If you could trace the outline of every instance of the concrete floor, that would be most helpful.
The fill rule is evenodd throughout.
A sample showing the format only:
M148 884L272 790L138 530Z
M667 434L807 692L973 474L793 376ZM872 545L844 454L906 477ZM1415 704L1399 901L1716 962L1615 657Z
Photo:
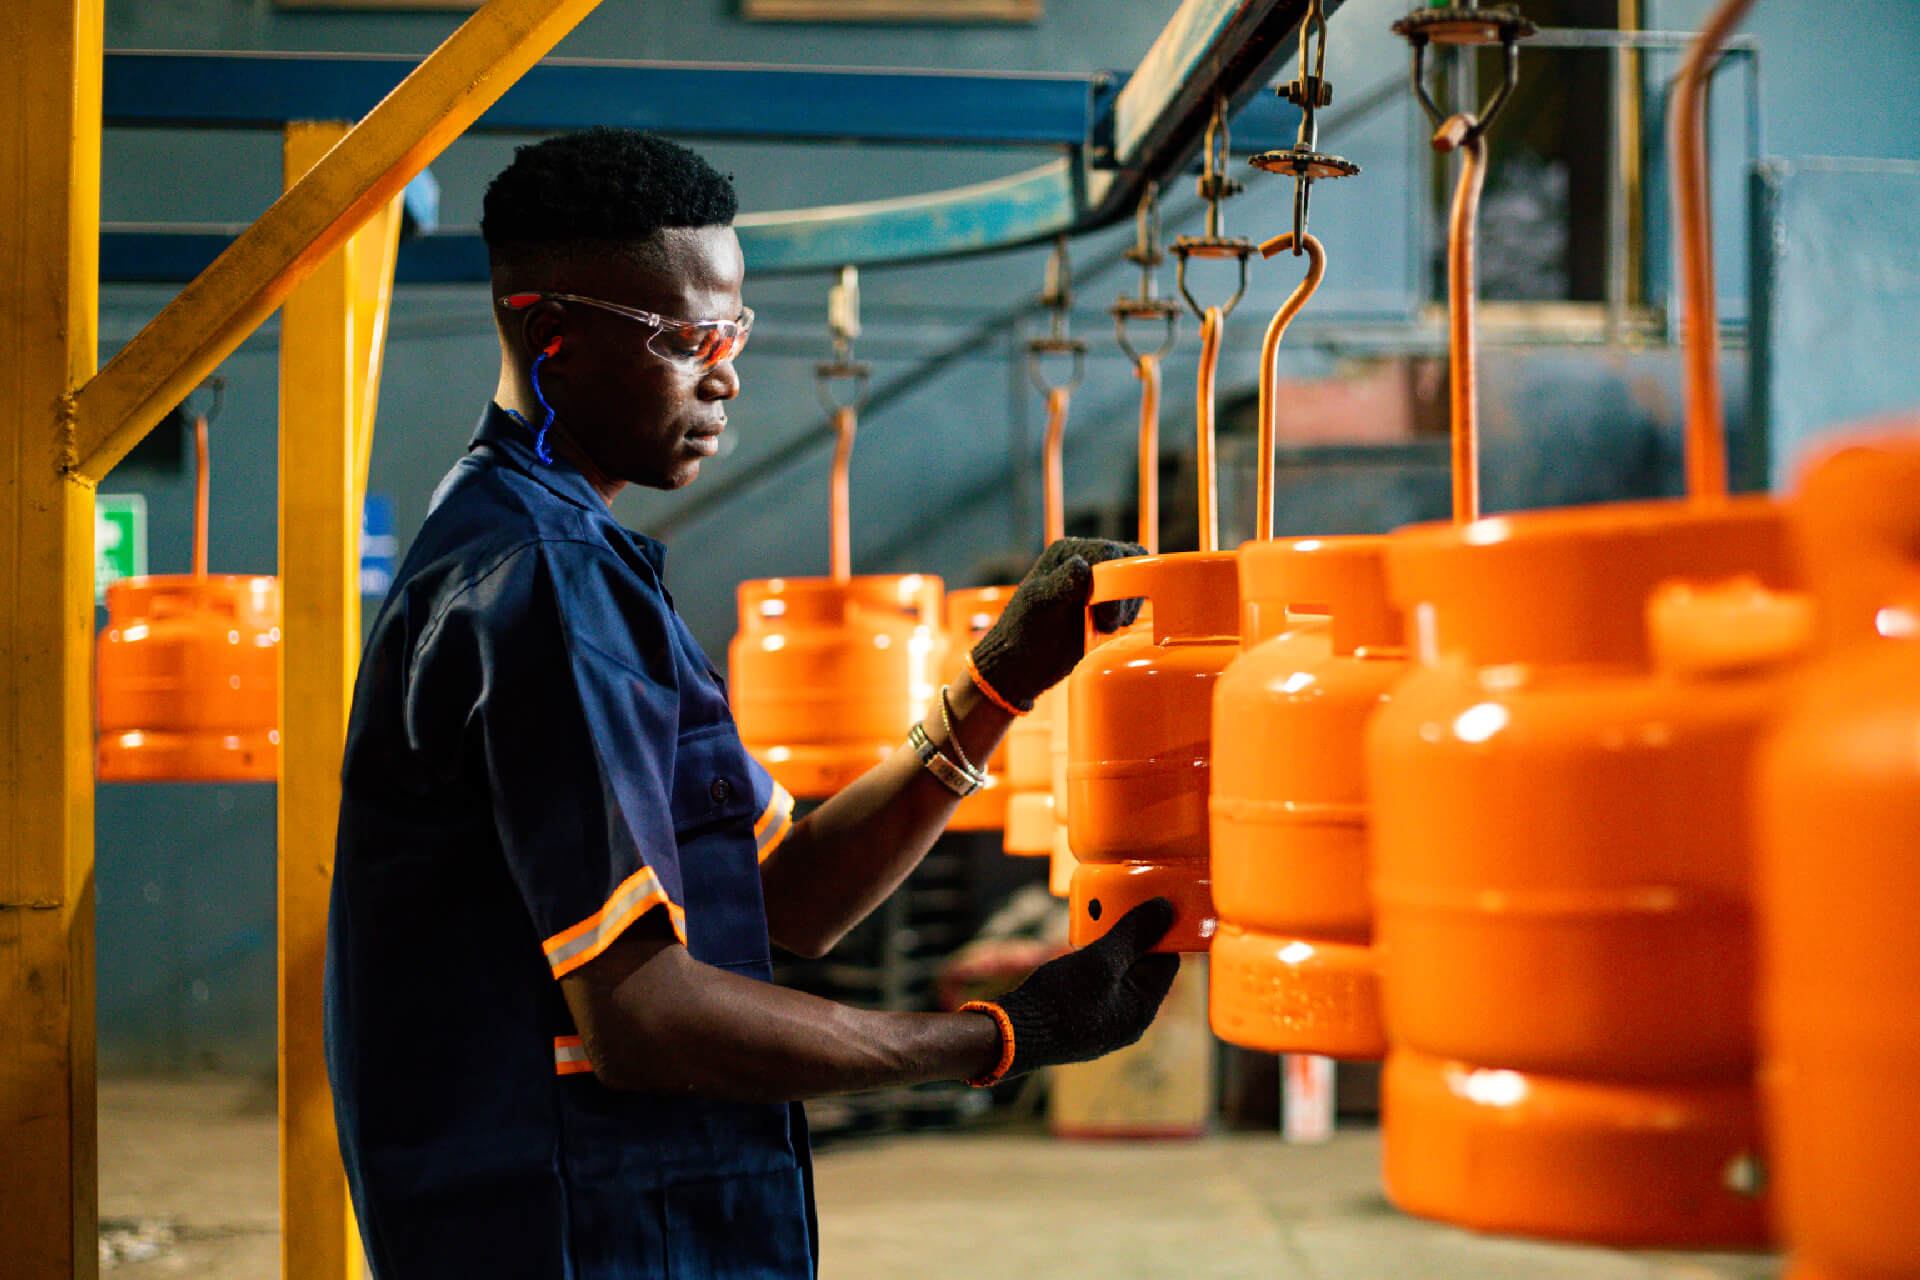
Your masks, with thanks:
M1478 1236L1400 1216L1379 1195L1377 1134L1355 1131L1321 1147L1290 1147L1269 1136L1234 1135L1187 1142L1136 1144L1063 1142L1026 1132L884 1138L832 1147L817 1157L826 1280L1030 1280L1034 1277L1083 1277L1098 1280L1775 1280L1780 1262L1761 1255L1631 1254ZM182 1275L204 1280L274 1280L278 1272L275 1122L271 1085L212 1077L196 1081L107 1081L100 1089L102 1269L119 1280Z

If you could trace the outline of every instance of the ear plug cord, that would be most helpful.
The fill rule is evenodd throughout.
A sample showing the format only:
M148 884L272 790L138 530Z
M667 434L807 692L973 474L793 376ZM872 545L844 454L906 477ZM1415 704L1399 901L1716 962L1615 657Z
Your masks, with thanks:
M551 466L554 460L553 455L547 443L548 433L555 420L555 412L547 401L539 382L539 372L541 364L560 349L561 339L557 337L535 357L530 372L530 379L535 396L544 413L543 422L535 433L534 449L539 462ZM503 409L507 414L530 431L535 430L523 415L512 409Z
M530 379L534 393L544 413L543 422L536 434L534 447L536 455L543 464L551 465L554 459L547 441L548 433L555 420L555 412L545 398L539 379L540 366L559 349L560 341L556 339L534 359L530 373Z

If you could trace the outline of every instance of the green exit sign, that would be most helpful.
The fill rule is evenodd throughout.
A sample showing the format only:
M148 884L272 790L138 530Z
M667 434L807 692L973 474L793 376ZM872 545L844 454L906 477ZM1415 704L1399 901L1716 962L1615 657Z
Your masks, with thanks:
M95 559L96 602L104 602L107 585L121 578L147 575L147 500L140 494L96 494Z

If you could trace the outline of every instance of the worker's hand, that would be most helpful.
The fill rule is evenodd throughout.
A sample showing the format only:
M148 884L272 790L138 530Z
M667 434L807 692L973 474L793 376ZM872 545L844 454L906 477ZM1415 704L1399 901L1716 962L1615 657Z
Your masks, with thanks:
M1107 560L1146 554L1138 544L1095 538L1062 538L1048 546L1021 583L992 629L975 646L971 654L976 672L1002 697L1022 711L1030 709L1036 696L1065 677L1085 653L1084 612L1091 589L1092 565ZM1104 603L1094 609L1094 624L1100 632L1110 632L1132 624L1142 604L1138 598Z
M1051 1065L1091 1060L1138 1041L1152 1022L1179 969L1178 954L1148 954L1175 921L1175 906L1166 898L1154 898L1137 906L1120 918L1105 936L1084 948L1041 965L1023 984L997 1001L1013 1031L1013 1057L1007 1077Z

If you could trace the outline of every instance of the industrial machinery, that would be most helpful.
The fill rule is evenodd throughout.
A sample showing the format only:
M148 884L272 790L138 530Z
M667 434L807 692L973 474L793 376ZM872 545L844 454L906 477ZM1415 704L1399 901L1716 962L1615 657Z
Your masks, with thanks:
M1042 300L1049 310L1049 333L1028 342L1027 373L1045 400L1047 417L1042 446L1043 548L1065 536L1064 434L1072 393L1084 374L1085 345L1067 333L1067 316L1071 303L1071 270L1063 236L1049 256ZM1055 722L1064 723L1065 682L1041 693L1028 713L1015 719L1006 736L1009 790L1004 848L1008 854L1053 857L1062 801L1053 784ZM1050 381L1045 363L1048 356L1065 356L1071 360L1071 371L1064 381Z
M921 719L936 696L946 655L942 581L933 575L852 575L848 467L869 369L851 358L851 341L859 334L857 275L847 267L831 292L828 316L836 355L816 369L818 384L836 425L837 445L832 467L830 577L749 580L738 587L740 626L730 648L731 702L744 745L793 796L805 798L829 796L893 753L904 727ZM833 389L851 385L851 398L837 401Z
M111 782L190 782L275 781L279 771L279 660L281 601L276 577L208 574L209 465L208 426L216 408L195 416L196 486L192 574L125 578L107 586L108 619L97 641L97 720L96 777Z
M1165 258L1160 246L1158 184L1149 182L1144 189L1135 216L1135 242L1125 255L1140 271L1136 294L1120 297L1109 310L1114 317L1116 340L1132 363L1141 387L1138 434L1137 521L1135 541L1151 556L1159 552L1159 426L1162 361L1177 340L1180 303L1158 296L1155 271ZM1069 898L1076 862L1071 849L1068 809L1069 714L1056 715L1051 744L1051 777L1057 812L1048 882L1055 897ZM1160 341L1154 348L1136 348L1130 336L1130 324L1144 321L1161 323ZM1137 615L1131 629L1150 633L1152 622L1151 604L1146 604ZM1088 646L1104 644L1111 638L1088 628ZM1065 681L1058 692L1062 707L1067 694Z
M1791 1252L1790 1277L1854 1280L1910 1275L1920 1254L1920 1184L1914 1180L1911 1136L1920 1120L1920 911L1920 700L1920 504L1920 423L1908 420L1896 435L1864 439L1834 452L1809 473L1793 505L1794 540L1820 615L1819 659L1803 677L1763 745L1755 791L1762 948L1762 1079L1782 1239Z
M1357 165L1317 152L1316 109L1331 96L1324 74L1325 23L1315 6L1306 29L1319 37L1313 63L1303 37L1301 76L1281 92L1303 108L1296 147L1252 157L1255 167L1296 177L1295 229L1260 246L1264 257L1291 249L1308 257L1308 273L1268 326L1260 365L1256 537L1238 550L1242 654L1219 679L1214 692L1211 870L1220 926L1213 939L1210 1015L1216 1033L1234 1043L1274 1052L1377 1059L1385 1050L1373 947L1363 753L1364 725L1405 666L1402 618L1386 599L1382 537L1273 538L1275 356L1285 329L1318 286L1325 269L1325 251L1305 229L1312 181L1356 174Z
M1728 497L1712 349L1715 331L1698 116L1717 39L1697 41L1683 70L1673 117L1689 339L1688 499L1543 511L1400 530L1386 548L1389 594L1410 619L1414 666L1373 719L1366 748L1374 827L1376 921L1390 1049L1383 1082L1385 1176L1389 1197L1404 1210L1472 1227L1623 1245L1752 1247L1766 1241L1766 1202L1753 1071L1748 770L1759 731L1781 694L1799 613L1781 509L1767 499ZM1397 27L1414 42L1416 74L1425 43L1501 44L1507 71L1488 118L1510 91L1524 20L1508 9L1418 11ZM1443 116L1421 88L1440 145L1466 151L1462 188L1478 182L1484 120ZM1449 277L1457 298L1473 290L1471 253L1455 253ZM1472 326L1456 307L1454 342ZM1469 230L1456 203L1455 238Z
M1158 895L1174 900L1179 914L1160 950L1205 951L1215 927L1208 871L1208 793L1212 683L1239 651L1235 555L1219 551L1214 450L1214 382L1224 320L1244 293L1251 240L1224 235L1220 204L1240 188L1224 171L1230 147L1223 106L1217 102L1198 190L1208 204L1206 235L1175 240L1178 288L1202 321L1196 395L1199 551L1115 560L1095 566L1089 608L1110 601L1142 597L1151 619L1096 647L1090 620L1088 652L1067 682L1071 715L1067 771L1069 841L1077 863L1070 886L1070 935L1077 946L1094 940L1132 905ZM1194 257L1235 261L1239 286L1223 305L1201 306L1187 286L1187 263Z

